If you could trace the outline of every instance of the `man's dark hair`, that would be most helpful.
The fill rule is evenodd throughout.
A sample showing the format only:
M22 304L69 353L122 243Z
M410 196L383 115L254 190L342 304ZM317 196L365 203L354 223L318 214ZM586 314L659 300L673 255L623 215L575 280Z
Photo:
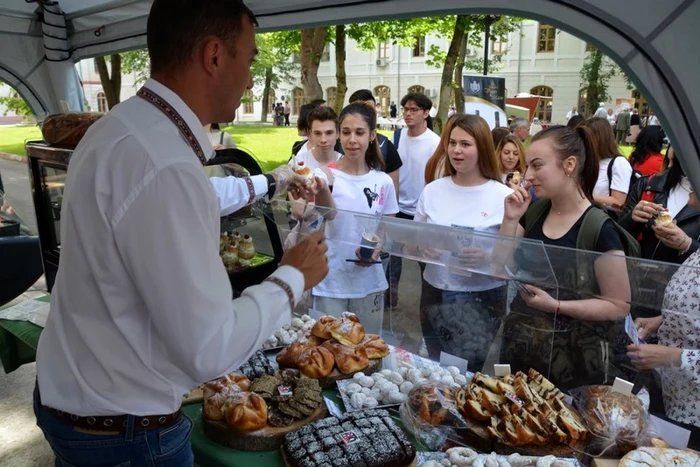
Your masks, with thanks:
M323 99L316 99L309 103L313 106L318 107L316 106L321 106L327 102Z
M154 0L147 21L147 45L151 63L151 72L170 71L187 63L197 46L207 37L214 36L226 42L233 52L235 50L235 43L243 27L245 17L256 27L257 22L253 13L241 0L208 0L204 1L188 0Z
M309 128L307 125L308 117L312 110L320 106L317 105L309 104L303 104L300 108L297 123L297 127L299 131L305 134L309 132Z
M312 125L314 121L318 121L322 122L329 121L333 121L337 128L338 120L337 115L333 109L329 107L324 106L320 106L313 109L309 114L307 118L307 128L309 131L312 129Z
M349 99L349 103L360 102L373 101L376 105L376 100L373 95L371 91L367 89L361 89L356 91L351 95Z
M404 107L408 101L412 101L421 109L425 111L432 109L432 102L425 94L421 93L409 93L402 98L401 102L401 106Z

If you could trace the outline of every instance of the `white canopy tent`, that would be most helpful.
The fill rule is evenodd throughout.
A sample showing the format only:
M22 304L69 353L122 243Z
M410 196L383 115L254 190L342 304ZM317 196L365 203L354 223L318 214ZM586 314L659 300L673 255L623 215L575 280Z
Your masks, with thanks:
M261 31L266 31L394 18L451 14L489 13L525 17L553 24L595 45L617 62L631 78L658 113L695 188L700 188L700 92L696 89L697 77L700 73L700 55L694 49L700 38L700 2L692 0L512 0L325 0L247 0L248 4L258 17ZM56 2L23 0L0 0L0 78L16 88L38 114L66 109L79 110L83 104L82 93L72 62L82 59L146 46L146 20L151 0L60 0Z

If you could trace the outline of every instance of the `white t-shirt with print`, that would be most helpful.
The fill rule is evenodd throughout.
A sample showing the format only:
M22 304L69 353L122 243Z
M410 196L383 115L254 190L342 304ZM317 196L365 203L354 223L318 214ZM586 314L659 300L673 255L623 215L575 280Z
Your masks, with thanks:
M390 177L383 172L371 170L366 175L354 176L336 169L331 169L334 177L333 198L338 212L335 218L326 224L326 235L328 248L329 268L330 272L322 282L313 289L313 295L334 298L362 298L370 294L386 290L388 286L382 265L376 264L369 267L362 267L345 259L357 259L355 252L360 245L364 228L354 217L354 213L368 214L377 216L395 214L399 212L393 183Z
M427 130L421 135L414 137L408 136L408 129L404 128L401 132L398 151L403 164L399 172L399 209L403 214L414 215L417 203L425 184L425 169L427 162L436 150L440 142L440 137L431 130Z
M629 193L630 181L633 170L627 159L623 157L616 157L612 167L612 185L608 178L608 167L613 158L607 158L600 161L599 166L599 176L593 190L594 195L610 196L610 189L624 193Z
M417 204L414 221L450 226L470 227L477 231L498 233L504 214L504 200L514 190L501 183L491 180L479 186L465 187L457 185L449 176L437 180L426 186ZM504 285L505 281L497 280L485 275L475 274L467 276L450 272L447 267L427 263L424 275L425 280L434 287L443 290L466 292L489 290ZM493 242L480 242L476 237L473 247L483 247L488 256L493 247Z

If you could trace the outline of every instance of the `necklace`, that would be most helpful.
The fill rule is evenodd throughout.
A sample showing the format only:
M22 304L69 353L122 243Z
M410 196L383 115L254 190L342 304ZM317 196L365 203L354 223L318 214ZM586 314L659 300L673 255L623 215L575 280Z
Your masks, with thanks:
M581 198L578 202L576 206L577 208L585 199L586 198ZM560 211L554 210L554 212L558 215L562 215L562 212Z

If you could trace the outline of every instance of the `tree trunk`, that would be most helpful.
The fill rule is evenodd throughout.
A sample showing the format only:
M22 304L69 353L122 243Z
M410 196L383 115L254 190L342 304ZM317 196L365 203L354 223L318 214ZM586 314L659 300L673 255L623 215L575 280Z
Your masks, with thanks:
M453 94L453 81L455 70L457 60L460 54L460 47L467 32L471 21L470 16L464 15L458 15L456 19L455 28L445 61L442 74L439 100L438 111L437 115L433 123L434 131L439 134L442 132L443 122L447 122L447 116L452 98Z
M586 118L588 118L595 113L601 100L600 93L600 76L603 59L603 53L597 49L591 52L591 61L590 68L587 75L588 80L586 88L587 95L586 98Z
M110 55L111 69L111 74L107 67L106 62L104 57L97 57L94 59L96 64L109 110L115 106L120 102L121 80L121 58L119 54Z
M301 81L305 96L306 104L318 99L323 99L323 90L318 79L318 70L325 44L326 27L319 27L310 29L302 29L301 34L300 59L301 69Z
M262 108L260 121L263 123L267 123L267 117L269 109L269 95L270 95L272 79L273 75L273 70L271 66L265 70L265 78L263 94L262 103Z
M454 75L453 98L457 114L463 114L465 105L464 97L463 78L463 73L465 65L469 34L465 32L460 45L459 55L456 63Z
M336 25L335 49L336 69L337 88L336 86L336 98L334 110L339 115L344 106L345 96L347 92L347 83L345 66L346 58L346 36L345 25Z

